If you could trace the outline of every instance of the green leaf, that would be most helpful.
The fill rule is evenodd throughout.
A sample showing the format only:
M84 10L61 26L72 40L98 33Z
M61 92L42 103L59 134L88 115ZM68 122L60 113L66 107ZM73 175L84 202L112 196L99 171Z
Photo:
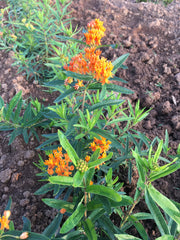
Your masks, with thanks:
M87 217L86 221L83 222L84 229L86 234L88 238L88 240L97 240L97 235L95 229L95 227L91 220L88 218Z
M44 194L50 191L54 190L54 186L55 188L54 184L48 183L44 185L35 192L34 195L39 195Z
M86 208L81 202L73 213L66 221L63 225L61 229L60 228L60 233L64 234L65 233L69 232L70 230L76 226L83 217L86 210Z
M31 231L31 223L29 219L23 216L22 218L23 220L23 229L24 233L26 231Z
M74 208L74 204L71 203L63 200L57 199L45 198L41 200L47 205L51 207L60 210L58 209L65 208L67 211L68 212L72 213Z
M92 180L93 175L94 177L95 169L93 168L91 169L87 169L89 170L85 172L85 177L86 185L89 185L91 180Z
M144 240L148 240L149 239L147 234L143 226L138 220L136 217L132 216L131 216L128 218L130 219L128 220L133 222L133 224L142 238Z
M174 164L173 164L169 166L167 166L167 168L161 171L153 172L150 173L150 176L149 180L150 182L155 181L155 180L171 174L172 173L178 170L179 168L180 170L180 163L176 163Z
M54 103L58 103L66 97L76 91L74 88L71 88L67 90L63 93L57 98L55 99Z
M135 237L131 235L125 234L115 234L115 237L119 240L142 240L142 239Z
M69 71L65 71L67 72L64 72L68 78L69 77L75 78L80 80L89 81L93 80L93 76L91 75L85 75L73 72Z
M120 202L122 199L122 197L113 189L106 187L102 185L89 185L91 186L87 186L86 191L87 192L99 195L104 196L113 200L113 201Z
M87 238L84 234L84 230L75 230L77 231L73 231L62 237L57 239L58 240L78 240L82 239L83 240L87 240ZM57 238L53 239L53 240L57 240L55 239Z
M50 238L58 231L60 224L62 220L63 215L59 213L58 213L51 223L51 224L47 226L45 230L44 230L42 234Z
M112 152L110 153L109 154L107 157L99 159L95 161L91 162L88 163L88 168L93 168L101 164L102 163L107 161L112 158L113 154Z
M58 135L60 143L64 149L65 149L69 156L75 166L76 166L77 162L79 159L79 158L76 152L72 146L69 142L64 134L59 130L58 131Z
M5 233L2 235L4 240L12 240L16 238L14 237L19 237L23 232L24 231L7 231L9 232ZM28 240L50 240L49 237L47 237L41 234L30 232L28 232Z
M171 200L166 197L153 187L151 183L148 188L149 192L149 193L154 201L171 217L177 224L180 224L180 211L178 209Z
M110 81L114 80L112 81L119 81L125 83L129 83L125 80L124 80L121 78L115 76L111 78L109 78Z
M108 91L112 91L121 93L126 94L131 94L135 93L131 90L124 87L119 86L114 84L108 84L107 83L106 88ZM89 89L93 90L100 89L101 91L102 87L102 84L100 83L92 83L94 84L90 84L88 88Z
M128 52L127 54L125 54L121 56L118 58L113 62L112 63L114 66L112 73L114 74L118 69L118 67L119 69L127 58L128 58L129 54Z
M152 198L152 197L149 192L149 188L146 187L145 190L145 200L148 207L157 225L159 230L162 235L167 234L169 234L170 233L167 225L160 210L159 209Z
M77 171L74 176L73 179L74 183L73 184L74 187L79 187L81 184L83 180L84 174L86 174L79 171Z
M88 109L90 112L95 110L96 109L103 107L104 108L108 106L110 106L120 104L124 102L124 100L104 100L104 101L91 105L93 106L88 107Z
M171 235L164 235L162 236L155 239L157 240L175 240L175 238Z
M9 121L10 119L11 113L12 115L13 110L19 101L21 97L22 93L22 91L21 91L17 93L11 100L8 107L6 114L6 120Z
M1 96L0 97L0 109L4 106L4 102Z
M73 184L73 177L61 176L53 176L49 177L49 179L50 183L54 184L63 185L72 186Z
M162 150L163 144L163 140L161 140L158 145L158 147L156 151L153 159L153 163L157 163L158 160Z

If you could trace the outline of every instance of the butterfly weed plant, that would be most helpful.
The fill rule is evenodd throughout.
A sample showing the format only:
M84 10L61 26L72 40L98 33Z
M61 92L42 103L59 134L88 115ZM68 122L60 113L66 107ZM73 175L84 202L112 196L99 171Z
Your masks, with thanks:
M23 104L21 92L14 96L9 104L5 105L2 97L0 102L1 116L0 130L10 130L10 145L16 136L22 134L26 143L32 134L39 138L36 132L37 127L48 129L55 128L55 132L43 135L45 141L38 147L46 152L48 158L44 159L40 156L40 162L36 165L42 172L38 174L45 183L35 194L40 195L52 191L55 198L43 198L42 201L49 206L58 210L58 213L50 225L41 234L31 232L30 221L25 217L23 231L16 231L9 219L11 198L9 201L8 206L0 219L1 228L0 233L1 239L22 239L45 240L76 239L93 240L107 239L111 240L140 239L146 240L150 239L143 224L145 220L154 220L159 230L159 240L172 239L178 239L180 220L180 204L169 199L153 186L153 182L174 172L180 168L180 146L175 157L168 154L169 149L168 144L169 138L166 130L165 142L157 137L152 141L139 131L134 130L134 126L144 119L148 114L149 110L141 109L139 100L134 108L129 101L125 106L121 94L132 94L131 90L115 84L113 82L126 82L114 75L119 68L126 69L124 63L129 54L122 55L113 62L101 56L101 39L105 34L105 28L102 21L96 19L88 23L84 42L85 48L62 66L62 62L51 63L45 64L52 67L55 75L54 79L45 83L43 85L60 93L51 106L45 107L37 100L30 102L22 115L21 110ZM128 178L130 184L131 182L133 168L138 170L138 180L134 196L129 197L123 189L124 184L114 173L118 171L122 164L128 166ZM148 212L136 212L134 207L144 199L149 210ZM133 227L138 231L136 236L129 235L128 230ZM119 221L115 223L110 220L113 213Z
M69 41L68 38L74 36L78 31L72 29L70 14L67 9L70 4L69 0L63 1L55 1L45 0L41 1L31 0L7 0L8 7L1 10L0 19L0 49L9 51L13 51L14 63L13 65L18 66L18 72L25 74L27 79L29 80L33 79L42 82L47 81L55 76L52 67L45 65L48 63L56 61L63 66L73 56L79 52L79 49L76 42Z

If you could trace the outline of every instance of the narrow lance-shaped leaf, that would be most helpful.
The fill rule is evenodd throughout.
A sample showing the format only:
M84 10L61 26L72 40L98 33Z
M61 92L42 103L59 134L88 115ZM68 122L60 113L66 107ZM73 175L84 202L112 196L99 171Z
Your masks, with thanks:
M61 176L53 176L49 177L49 179L50 183L54 184L63 185L72 186L73 184L73 177Z
M8 107L6 114L6 120L9 121L10 119L11 114L13 110L19 101L21 97L22 93L22 91L21 91L17 93L11 100Z
M104 196L113 200L113 201L120 202L122 198L114 189L109 188L102 185L91 185L86 188L86 192L87 192L99 195Z
M155 203L151 196L149 192L149 190L146 186L145 191L145 200L148 207L157 225L159 230L162 235L167 234L169 234L170 233L167 225L160 210Z
M66 221L63 225L61 229L60 228L60 233L66 233L68 232L76 226L77 226L77 225L82 218L83 218L86 208L81 202L73 213Z
M66 212L70 212L71 213L72 212L74 208L74 204L73 204L69 202L64 201L64 200L49 198L45 198L41 200L47 205L51 207L60 210L58 209L64 208L68 211Z
M85 232L88 238L88 240L97 240L97 236L94 224L92 222L88 217L86 220L86 221L83 222Z
M149 192L149 193L153 199L167 214L176 222L178 223L176 224L180 224L180 211L178 209L171 200L166 197L153 187L151 183L148 188Z
M76 164L79 159L79 158L76 152L65 136L59 129L58 131L58 135L60 143L62 146L67 152L74 165L76 166Z

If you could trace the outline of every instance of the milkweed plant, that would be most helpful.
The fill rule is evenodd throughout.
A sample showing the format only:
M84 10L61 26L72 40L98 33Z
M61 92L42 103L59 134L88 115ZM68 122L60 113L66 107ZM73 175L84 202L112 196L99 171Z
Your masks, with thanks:
M7 105L0 96L0 131L10 131L9 145L18 135L22 135L27 144L32 135L41 140L36 131L37 126L43 129L56 129L51 133L41 135L44 140L38 148L46 153L46 159L39 155L39 162L35 164L41 171L37 174L45 184L34 193L38 195L53 191L53 198L43 198L42 201L47 205L59 211L49 226L41 233L35 233L31 231L30 219L24 218L23 230L15 230L14 225L10 219L11 197L4 212L0 218L0 238L8 240L15 239L50 240L65 240L82 239L86 240L107 239L113 240L120 239L148 240L150 238L144 226L143 221L151 220L155 222L159 231L159 236L156 240L178 239L180 228L180 204L168 198L153 186L153 182L174 172L180 168L180 145L175 156L170 155L168 144L169 138L166 130L164 142L157 137L153 140L148 139L144 134L133 128L148 115L149 110L141 109L139 100L133 108L129 100L126 104L121 95L133 94L133 90L115 84L119 82L126 83L123 79L116 77L117 69L127 69L124 63L129 54L124 54L112 62L101 56L101 40L105 33L105 28L102 21L96 18L87 24L87 29L84 35L84 40L77 40L71 36L63 37L59 35L60 43L67 49L65 57L68 61L62 62L56 57L50 62L46 61L45 67L51 67L54 77L44 82L43 86L54 91L59 92L59 96L54 100L54 104L46 107L36 99L26 103L22 100L21 92L17 93ZM128 170L128 180L131 185L132 173L134 169L139 173L134 196L128 196L124 190L123 185L117 174L121 166L125 166ZM19 11L22 24L24 29L28 23L30 37L45 31L45 27L31 18L31 13L28 20ZM14 37L14 50L16 55L17 48L26 44L25 39L19 37L24 31L17 33L17 38ZM145 200L148 210L144 212L135 212L135 206ZM13 40L3 32L1 39L9 44ZM68 49L73 43L80 45L78 52ZM66 2L56 0L56 10L51 11L56 15L60 2ZM136 236L130 235L129 228L136 228ZM50 48L56 51L57 46L52 39ZM51 28L51 20L46 19L47 25ZM42 1L45 5L44 12L49 1ZM112 222L114 214L118 222ZM36 68L35 62L28 67Z

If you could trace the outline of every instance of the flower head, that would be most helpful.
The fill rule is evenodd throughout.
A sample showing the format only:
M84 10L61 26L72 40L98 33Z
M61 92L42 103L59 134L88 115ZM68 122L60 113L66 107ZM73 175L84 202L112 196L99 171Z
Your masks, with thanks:
M71 175L73 170L74 170L74 166L69 164L72 162L67 153L63 154L62 152L62 148L60 147L59 146L57 150L53 150L53 153L49 154L49 159L47 160L45 160L44 164L48 166L48 167L47 171L49 175L53 175L55 172L58 175L63 176L67 176Z
M98 159L102 159L106 157L107 156L106 153L109 149L110 146L109 146L111 143L111 141L107 140L104 137L100 136L101 139L99 139L95 137L94 136L94 140L91 144L90 142L90 147L93 152L97 150L98 149L100 149L100 157L99 155ZM99 169L99 165L94 168ZM102 162L101 165L103 164Z
M104 36L104 33L106 29L103 26L103 22L98 19L96 19L94 20L89 23L88 22L87 28L88 26L88 31L84 34L86 39L86 43L89 45L96 46L100 45L101 38Z
M64 214L66 211L65 207L64 209L63 207L60 211L61 214Z
M0 225L0 230L4 230L4 228L9 229L9 226L10 220L7 219L9 218L11 214L10 210L5 210L3 215L4 216L0 217L0 221L1 227Z

